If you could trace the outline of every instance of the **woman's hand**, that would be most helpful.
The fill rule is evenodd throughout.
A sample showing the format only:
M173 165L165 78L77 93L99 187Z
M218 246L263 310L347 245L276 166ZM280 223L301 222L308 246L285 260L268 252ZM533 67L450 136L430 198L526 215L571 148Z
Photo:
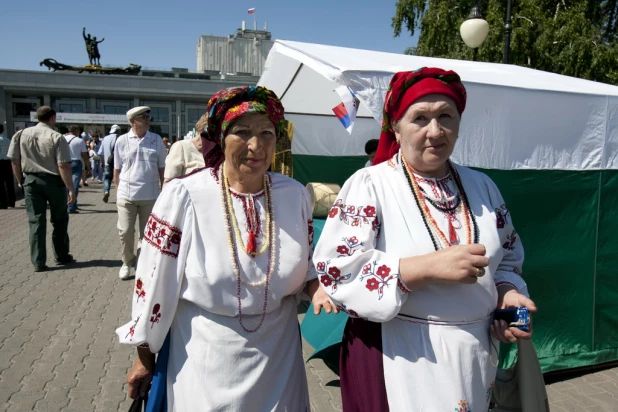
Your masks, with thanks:
M310 299L313 305L314 309L314 314L317 315L319 314L322 307L323 307L326 313L331 313L332 310L336 314L340 311L332 304L327 294L320 286L319 279L315 279L308 282L306 288L306 292Z
M536 306L532 300L521 294L515 288L508 285L505 285L498 288L499 295L497 309L504 309L522 307L526 307L531 312L537 312ZM530 339L533 331L532 326L532 316L530 316L529 331L525 332L515 327L509 327L505 320L494 320L494 322L490 327L490 332L493 337L504 343L513 343L521 339Z
M148 393L153 374L155 362L155 355L150 352L148 348L138 348L138 355L134 363L127 376L128 388L128 394L130 398L135 399L141 396L143 397Z
M485 256L486 250L482 244L472 244L470 245L456 245L425 255L406 258L400 260L400 272L404 283L412 290L419 289L429 283L445 283L450 284L454 283L473 284L477 282L479 277L485 275L485 267L489 265L489 258Z

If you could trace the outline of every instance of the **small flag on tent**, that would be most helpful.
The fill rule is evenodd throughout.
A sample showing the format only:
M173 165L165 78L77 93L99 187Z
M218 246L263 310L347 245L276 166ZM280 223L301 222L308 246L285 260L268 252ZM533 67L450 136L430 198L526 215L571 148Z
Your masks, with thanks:
M249 8L248 10L248 14L250 14L251 15L256 13L256 12L255 8Z
M346 86L338 86L335 90L339 95L342 101L343 102L332 109L335 114L349 134L351 134L360 102L354 93Z

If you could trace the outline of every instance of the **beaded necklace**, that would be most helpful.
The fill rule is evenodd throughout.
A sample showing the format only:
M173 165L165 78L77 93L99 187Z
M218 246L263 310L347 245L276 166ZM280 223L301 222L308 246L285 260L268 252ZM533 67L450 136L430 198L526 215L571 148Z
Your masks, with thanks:
M234 233L232 221L233 221L234 212L232 203L227 201L230 192L229 185L225 171L225 162L220 166L221 184L221 196L227 229L228 244L234 273L237 280L237 296L239 319L239 323L243 330L248 333L256 332L263 324L265 318L268 299L268 294L271 276L274 272L275 262L275 257L274 236L268 236L268 242L265 242L269 251L267 262L267 271L265 279L262 281L253 283L245 282L241 279L240 268L237 245L233 238ZM265 283L264 298L261 317L256 327L252 329L247 328L243 322L241 295L241 284L252 286L258 286ZM265 178L264 183L265 199L267 206L267 233L274 233L275 224L272 203L272 197L270 181ZM241 236L236 236L239 240Z
M267 213L266 220L266 224L267 228L266 235L260 250L256 251L256 239L260 229L259 221L260 219L255 208L253 196L250 194L248 208L244 210L247 217L248 215L248 231L249 235L246 248L243 241L235 214L232 212L232 225L235 235L238 240L243 251L253 258L263 253L267 250L272 233L270 231L270 220L271 216ZM229 183L225 177L224 185L226 186L225 198L228 210L233 210L231 195L230 194ZM266 188L267 184L266 175L264 175L263 182L263 187ZM268 203L268 196L265 188L266 203ZM246 204L243 200L243 206Z
M439 228L428 207L425 201L426 199L411 171L402 153L401 157L404 173L420 213L424 224L430 236L433 246L436 251L442 248L451 246L454 241L450 242ZM470 208L468 199L460 179L459 175L448 161L448 167L453 175L458 190L463 201L461 203L462 213L465 217L464 222L466 229L466 238L467 244L478 243L479 235L479 229L475 217ZM434 234L436 234L442 244L440 245ZM472 226L474 229L474 238L472 238Z

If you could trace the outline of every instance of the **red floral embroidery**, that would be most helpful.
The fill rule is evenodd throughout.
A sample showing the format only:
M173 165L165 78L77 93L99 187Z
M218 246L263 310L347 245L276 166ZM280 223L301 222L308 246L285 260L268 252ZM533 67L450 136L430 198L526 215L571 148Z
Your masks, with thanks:
M335 279L336 279L340 276L341 272L337 267L331 267L330 269L329 267L328 274L331 276Z
M376 273L377 273L377 275L384 279L385 278L390 274L391 269L386 266L387 265L383 265L379 267Z
M345 245L339 245L337 248L337 252L339 255L339 257L346 256L351 256L357 251L359 247L364 245L364 242L359 242L356 236L351 237L342 239L345 243Z
M378 266L377 262L373 262L365 265L362 270L362 274L360 277L361 282L365 279L370 278L366 281L365 285L368 290L374 292L376 289L378 293L378 300L382 299L384 291L384 286L388 287L390 281L394 279L399 280L399 274L391 274L391 269L386 265L382 265Z
M409 293L411 290L400 280L402 279L398 279L398 280L397 284L400 290L404 293Z
M372 230L377 231L379 228L379 223L377 223L376 208L373 206L346 206L341 199L338 199L329 212L329 218L335 218L338 214L340 219L345 225L350 225L354 227L358 227L364 224L372 224Z
M160 304L158 303L153 306L152 315L150 318L151 325L151 329L154 325L154 323L159 323L159 321L162 315L161 316L160 309Z
M346 241L348 243L351 245L357 245L359 242L356 236L352 236L354 237L347 238Z
M503 248L509 250L514 250L515 248L514 244L516 243L517 239L517 234L515 230L513 230L511 234L507 236L507 240L508 241L503 244Z
M370 279L368 279L366 283L366 288L370 290L371 291L377 290L379 287L379 283L376 279L372 278Z
M137 295L137 299L136 302L139 302L139 300L141 297L145 303L145 299L146 293L144 289L143 291L143 282L141 279L137 279L136 282L136 287L135 294Z
M376 211L375 207L371 206L368 206L364 208L364 212L367 217L371 217L375 216Z
M351 278L351 273L345 275L341 275L341 270L334 266L327 269L330 261L325 262L319 262L315 265L322 284L326 287L332 286L331 294L333 294L338 290L338 285Z
M146 227L144 238L148 243L164 254L177 259L180 246L182 231L170 223L163 220L152 213Z
M341 255L348 255L350 250L349 248L343 245L341 245L337 247L337 252Z
M131 342L135 332L135 328L140 319L141 315L137 317L132 326L130 326L128 334L124 337L130 337L129 340Z

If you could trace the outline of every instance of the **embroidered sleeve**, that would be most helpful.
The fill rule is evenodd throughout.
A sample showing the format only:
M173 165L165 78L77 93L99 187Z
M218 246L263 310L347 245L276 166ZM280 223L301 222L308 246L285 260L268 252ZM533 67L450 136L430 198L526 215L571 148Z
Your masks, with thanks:
M180 181L174 180L167 184L156 202L146 227L139 260L137 265L134 290L132 296L132 320L116 330L121 343L137 346L146 344L154 354L159 351L168 332L177 307L190 241L193 218L189 195Z
M511 214L497 186L487 176L487 185L496 222L496 228L498 232L503 252L503 256L494 275L494 281L497 286L507 284L516 287L521 294L528 295L527 285L521 275L524 258L524 251L522 243L518 234L514 227Z
M362 317L377 322L388 321L396 315L407 297L407 289L399 280L399 258L376 249L377 241L380 235L382 214L368 170L363 169L350 178L344 185L336 201L330 211L314 255L314 262L321 285L336 305L352 316Z

